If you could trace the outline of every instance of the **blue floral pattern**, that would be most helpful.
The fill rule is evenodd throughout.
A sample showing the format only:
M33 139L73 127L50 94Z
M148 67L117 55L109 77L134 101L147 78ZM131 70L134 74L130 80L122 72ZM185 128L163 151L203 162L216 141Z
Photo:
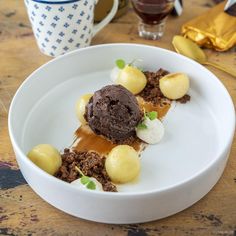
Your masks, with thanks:
M95 1L81 0L76 1L78 2L67 4L52 4L36 2L32 0L25 0L28 9L28 13L38 45L42 52L46 53L48 55L55 56L63 54L74 49L90 45L93 23L93 13Z

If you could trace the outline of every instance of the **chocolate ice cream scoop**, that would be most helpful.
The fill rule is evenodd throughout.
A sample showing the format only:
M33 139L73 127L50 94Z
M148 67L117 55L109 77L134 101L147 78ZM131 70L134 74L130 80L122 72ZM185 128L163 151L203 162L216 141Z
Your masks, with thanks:
M125 88L120 85L108 85L97 91L94 94L90 99L88 104L86 107L85 119L86 119L91 129L97 134L101 134L109 139L114 142L119 143L135 135L135 128L142 118L142 114L135 96Z

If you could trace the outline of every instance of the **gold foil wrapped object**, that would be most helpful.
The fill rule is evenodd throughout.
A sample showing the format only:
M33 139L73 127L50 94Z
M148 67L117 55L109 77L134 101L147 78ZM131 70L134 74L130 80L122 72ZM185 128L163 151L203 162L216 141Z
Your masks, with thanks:
M200 46L203 46L208 48L212 48L218 51L225 51L232 47L236 44L236 17L228 14L224 12L224 7L226 2L222 2L224 3L219 4L206 12L183 25L182 30L183 35L188 38L195 42Z

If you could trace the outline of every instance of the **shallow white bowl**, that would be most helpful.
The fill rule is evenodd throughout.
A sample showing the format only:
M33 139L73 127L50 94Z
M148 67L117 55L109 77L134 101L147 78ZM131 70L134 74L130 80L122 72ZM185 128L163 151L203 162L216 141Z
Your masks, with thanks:
M79 50L53 60L36 70L19 88L11 104L9 116L9 132L19 166L26 180L36 193L52 205L72 215L93 221L109 223L133 223L144 222L162 218L176 213L190 206L203 197L215 184L220 177L224 169L230 149L235 127L235 112L230 96L220 81L210 72L202 66L193 61L175 53L155 47L131 44L111 44L91 47ZM191 79L191 101L186 104L176 104L169 112L164 121L166 130L164 138L161 143L149 147L143 152L141 157L142 171L139 179L136 183L119 186L120 193L99 192L79 189L54 177L49 175L37 167L26 157L26 153L35 145L42 143L49 143L61 150L72 143L74 132L79 125L75 116L74 107L76 100L83 94L92 92L110 83L109 74L114 65L114 61L119 58L124 58L128 63L134 59L142 59L143 68L154 71L161 68L174 72L186 72Z

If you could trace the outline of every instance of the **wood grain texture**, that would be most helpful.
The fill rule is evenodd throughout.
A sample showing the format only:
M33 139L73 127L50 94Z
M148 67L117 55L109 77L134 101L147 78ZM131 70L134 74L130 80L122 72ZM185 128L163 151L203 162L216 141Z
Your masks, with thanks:
M234 140L228 164L221 179L212 190L202 199L191 207L173 216L157 221L143 224L125 225L112 225L100 224L79 219L64 213L51 206L34 193L24 181L18 169L8 134L7 119L10 102L16 90L28 75L38 67L51 59L41 54L36 45L22 0L0 0L0 162L0 235L79 235L83 236L102 235L125 235L132 236L161 235L165 236L174 235L236 235L236 140ZM179 32L182 24L205 11L215 4L210 0L186 0L184 14L178 18L173 17L169 18L164 37L159 41L147 41L138 37L136 25L137 19L131 8L126 15L111 23L94 38L92 44L113 43L121 42L140 43L157 46L173 50L171 43L172 37ZM222 53L206 50L210 60L236 68L236 48L228 52ZM209 67L212 72L216 74L231 94L234 104L236 104L236 79L216 69Z

